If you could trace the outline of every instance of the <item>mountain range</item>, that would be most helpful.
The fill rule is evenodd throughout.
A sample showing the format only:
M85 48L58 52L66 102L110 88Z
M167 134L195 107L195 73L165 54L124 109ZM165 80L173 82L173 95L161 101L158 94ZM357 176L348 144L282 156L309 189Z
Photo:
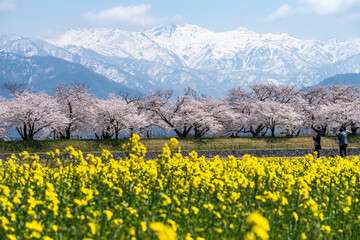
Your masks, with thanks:
M0 83L17 82L27 82L27 87L37 91L42 90L51 93L55 90L56 85L62 84L65 85L70 85L73 83L84 83L90 90L90 92L100 98L106 99L110 93L119 93L117 94L127 93L131 95L141 95L141 92L127 87L121 83L115 82L80 65L80 64L71 62L58 58L50 56L40 56L24 57L9 53L0 52ZM1 95L8 97L5 89L0 89Z
M49 39L27 38L16 35L8 35L0 36L0 81L24 81L46 91L56 83L65 83L75 80L88 84L95 94L103 96L110 92L145 93L159 89L173 89L177 94L189 86L198 90L202 93L216 97L224 97L229 89L238 86L246 88L256 83L293 84L300 88L318 85L323 79L339 74L360 73L360 38L341 41L332 39L326 41L310 40L303 40L281 33L260 34L246 28L241 28L225 32L214 32L192 24L176 25L171 24L153 27L140 32L130 32L117 29L102 28L98 29L73 29L65 32L56 38Z
M317 84L316 86L320 86L339 85L356 85L360 87L360 73L349 73L347 74L338 74L334 76L327 78Z

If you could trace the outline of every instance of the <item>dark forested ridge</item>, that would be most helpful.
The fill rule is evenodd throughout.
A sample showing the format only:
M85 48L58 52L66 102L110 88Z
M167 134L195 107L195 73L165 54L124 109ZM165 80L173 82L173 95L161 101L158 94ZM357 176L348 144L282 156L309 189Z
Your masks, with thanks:
M360 86L360 73L348 73L346 74L338 74L331 77L325 79L316 85L317 86L321 86L340 85L356 85Z

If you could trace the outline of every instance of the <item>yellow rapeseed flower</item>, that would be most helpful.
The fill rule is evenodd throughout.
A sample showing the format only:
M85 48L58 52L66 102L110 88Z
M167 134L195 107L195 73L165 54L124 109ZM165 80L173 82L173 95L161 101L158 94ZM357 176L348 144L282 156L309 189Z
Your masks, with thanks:
M196 206L192 206L192 210L196 216L197 213L198 215L199 210Z
M328 234L331 232L331 227L326 225L322 225L321 228L321 230Z
M96 227L95 223L91 222L89 222L88 225L90 229L91 234L94 235L96 234L97 227Z
M44 236L43 235L42 240L52 240L54 239L48 236Z
M176 233L171 227L167 226L162 223L158 222L154 222L150 224L150 228L157 236L159 240L174 240L177 238L177 234Z
M174 148L176 148L178 144L178 140L175 138L171 138L170 141L170 145Z
M295 212L293 212L293 217L294 217L297 222L299 218L298 219L298 214Z
M10 240L16 240L17 239L15 235L9 234L7 234L6 237Z
M106 216L107 220L110 221L113 215L113 212L109 210L104 210L103 212Z
M196 159L198 157L198 153L194 151L190 152L189 154L191 158L192 159Z
M255 225L252 227L252 231L260 238L264 240L266 240L270 237L269 236L267 232L264 228L257 225Z
M51 227L54 232L57 232L58 230L58 226L56 225L52 225Z
M256 211L254 211L249 215L247 219L248 223L254 225L262 227L264 230L269 231L270 229L269 223L268 220Z
M248 222L251 226L253 232L260 238L264 240L267 240L269 237L268 233L266 232L270 230L269 221L260 214L256 211L254 211L248 216L247 220Z
M140 221L141 229L144 233L147 229L147 227L146 222L142 221L141 223Z
M244 239L245 240L255 240L255 237L253 233L251 232L249 232L245 234Z
M31 221L33 222L26 222L25 227L30 230L35 230L33 231L41 232L43 231L43 227L41 223L35 220Z

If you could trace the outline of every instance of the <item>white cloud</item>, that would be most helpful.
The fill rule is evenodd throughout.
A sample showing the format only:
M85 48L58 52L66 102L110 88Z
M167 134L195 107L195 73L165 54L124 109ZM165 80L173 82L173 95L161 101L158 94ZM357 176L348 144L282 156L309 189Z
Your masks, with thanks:
M360 0L300 0L300 4L304 4L317 14L320 15L336 14L349 12L354 10L354 8L357 9L360 7Z
M14 11L16 8L16 1L18 0L0 0L0 12L9 11Z
M292 11L292 7L288 4L284 4L273 13L268 16L267 19L271 21L278 19L283 18L289 15Z
M296 6L292 6L288 4L285 4L280 7L273 13L267 16L266 20L271 21L279 19L285 18L290 15L295 14L300 15L304 14L313 13L320 16L331 15L342 19L342 21L351 21L357 19L360 14L360 0L298 0Z
M144 26L154 24L156 21L156 19L149 15L151 8L151 4L140 4L142 5L119 6L98 12L94 13L95 12L88 12L84 14L84 18L88 20L100 22L105 23L131 23L136 25L140 25Z

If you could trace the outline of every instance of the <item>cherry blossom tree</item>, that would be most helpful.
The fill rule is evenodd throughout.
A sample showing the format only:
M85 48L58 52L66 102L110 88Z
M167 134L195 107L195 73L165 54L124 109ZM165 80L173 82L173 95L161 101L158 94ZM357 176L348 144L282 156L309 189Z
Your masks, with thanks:
M355 86L331 86L329 87L317 87L308 89L301 94L302 97L306 102L303 109L307 124L314 130L319 130L320 134L323 135L327 134L330 128L337 128L341 126L345 128L350 126L355 134L358 124L359 109L357 104L360 94L359 88Z
M251 98L250 94L251 93L245 90L241 87L236 87L231 89L230 88L228 95L229 96L224 99L231 105L235 105L239 103L245 102L247 100Z
M232 109L239 116L236 118L241 119L241 124L238 124L240 131L247 133L251 133L254 137L267 134L265 133L270 130L272 136L275 136L275 130L281 127L289 129L293 127L292 118L297 118L296 123L299 123L299 117L292 105L298 100L299 91L294 86L286 85L281 85L277 86L272 84L256 84L251 87L251 93L248 92L239 87L230 90L227 99L226 99Z
M328 96L329 90L327 87L319 86L321 87L310 88L306 90L301 93L299 101L303 102L302 107L302 111L305 117L305 125L309 127L314 130L318 130L321 135L326 135L329 127L329 112L327 96Z
M359 125L360 110L359 103L360 91L359 87L355 86L331 86L328 93L327 97L328 117L329 122L331 123L333 127L337 128L341 127L345 129L350 127L355 135L357 129Z
M99 138L111 138L114 136L117 140L119 137L119 132L124 131L128 132L131 134L135 131L140 132L148 126L149 122L146 115L144 113L140 112L135 101L127 101L119 97L112 95L111 94L109 100L98 100L94 107L95 107L95 111L94 124L95 135Z
M264 111L266 107L267 107L265 102L255 99L250 100L246 101L247 104L244 112L247 120L247 127L244 132L247 133L251 133L253 137L264 136L269 128L269 126L265 119L264 115Z
M54 95L56 100L61 106L61 110L65 115L68 119L68 124L62 129L57 132L57 133L61 139L69 139L76 133L83 133L87 131L89 123L91 121L89 112L96 99L89 93L89 89L82 85L75 83L69 86L63 85L58 85Z
M286 113L281 121L278 127L280 131L285 131L286 136L298 136L301 132L306 126L305 124L306 122L306 118L302 111L304 102L300 99L297 99L297 101L290 104L288 103L283 105L282 107L282 111Z
M233 129L231 136L238 136L238 134L242 132L245 133L250 133L254 137L260 136L265 134L268 128L268 127L263 117L263 113L264 105L263 101L259 101L258 99L246 98L241 98L236 100L233 98L225 98L227 100L231 99L231 102L228 102L229 105L234 117L232 122L228 122L232 125L226 126L230 129Z
M286 126L290 126L294 118L297 113L293 110L290 104L282 103L277 102L273 100L267 100L258 103L261 111L261 117L266 125L270 129L272 138L273 137L275 137L275 130L280 128L284 128Z
M191 127L194 132L194 136L197 138L201 138L208 133L216 133L220 130L221 126L217 120L216 116L220 114L217 110L221 110L218 108L220 101L206 97L196 98L197 99L188 98L185 105L184 103L177 113L175 119L174 117L175 122L181 123L185 126Z
M43 132L43 136L48 136L53 129L59 129L67 124L67 119L61 111L59 105L54 98L44 93L35 94L29 93L25 93L14 98L10 99L5 102L6 108L5 106L6 111L4 115L5 122L8 127L14 127L23 140L34 140L36 136Z
M286 85L262 84L256 84L248 91L240 87L232 88L225 99L215 99L203 95L191 88L186 89L183 95L175 97L172 91L156 91L142 98L121 97L110 95L109 99L104 100L95 98L84 85L75 84L68 86L58 85L53 98L43 93L35 94L26 89L26 85L15 85L9 84L5 86L11 93L14 98L0 101L0 138L4 138L9 127L14 127L22 139L26 140L44 137L48 136L50 132L54 133L56 138L68 139L75 135L90 132L95 133L96 138L119 138L120 133L142 133L146 130L156 128L163 129L167 132L174 131L178 137L184 138L188 136L203 137L207 135L214 135L230 137L239 137L241 133L248 133L255 137L265 135L269 130L274 137L277 130L296 137L304 128L319 130L322 135L329 133L331 129L340 127L349 128L355 133L360 125L360 91L358 87L348 86L314 87L299 92L294 86Z
M7 111L7 104L5 104L5 99L1 97L0 98L0 140L4 140L5 139L7 134L6 128L5 115Z
M226 117L218 120L223 126L225 136L232 137L239 137L239 134L244 133L248 127L249 117L249 104L248 104L251 97L249 92L240 87L236 87L229 90L228 96L222 100L227 103L228 109L223 111Z
M217 111L220 113L216 114L215 117L217 121L221 126L221 130L217 133L221 136L230 137L234 138L235 137L240 137L240 134L244 132L246 128L246 118L240 113L234 109L229 106L231 105L225 104L220 104Z
M179 96L173 101L173 91L155 91L147 96L143 99L141 105L141 109L145 111L149 114L149 118L152 120L152 124L157 127L163 128L175 131L178 137L183 138L188 136L193 127L189 125L185 118L179 117L181 114L181 108L185 106L189 102L190 98L188 95L183 96Z
M360 90L358 86L338 85L333 85L335 86L330 86L328 89L328 94L327 92L326 98L329 102L333 103L346 102L350 102L355 100L359 98L360 94Z
M9 82L5 82L0 85L2 87L9 91L11 96L16 97L18 97L23 94L32 92L32 89L28 88L28 87L27 83Z
M251 94L253 98L257 99L260 101L271 100L277 102L284 103L288 103L292 101L296 98L299 93L299 91L292 85L288 85L284 84L280 85L268 84L258 84L251 86L252 92Z

